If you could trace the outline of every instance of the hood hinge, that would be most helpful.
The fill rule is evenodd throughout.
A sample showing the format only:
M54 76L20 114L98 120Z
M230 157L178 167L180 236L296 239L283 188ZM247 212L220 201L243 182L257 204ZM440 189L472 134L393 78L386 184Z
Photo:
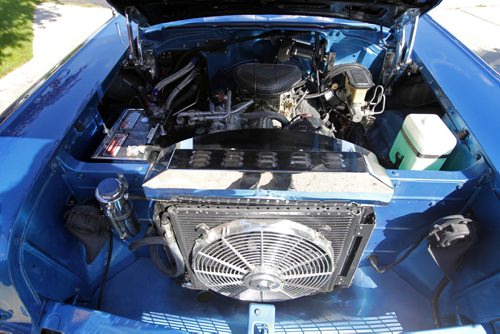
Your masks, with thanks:
M381 76L381 80L384 86L385 91L389 94L391 93L394 82L406 72L409 67L413 64L412 56L419 20L419 16L417 15L413 17L411 21L407 21L407 24L402 24L393 30L391 37L393 38L392 45L389 46L385 57ZM407 29L410 24L410 30L408 38L407 36Z

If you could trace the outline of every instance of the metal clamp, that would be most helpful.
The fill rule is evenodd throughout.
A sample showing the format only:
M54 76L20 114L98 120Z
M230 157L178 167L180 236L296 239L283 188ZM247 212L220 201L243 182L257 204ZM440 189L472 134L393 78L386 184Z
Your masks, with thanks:
M248 334L275 334L275 306L270 304L265 304L251 303L249 306L249 315L248 330Z

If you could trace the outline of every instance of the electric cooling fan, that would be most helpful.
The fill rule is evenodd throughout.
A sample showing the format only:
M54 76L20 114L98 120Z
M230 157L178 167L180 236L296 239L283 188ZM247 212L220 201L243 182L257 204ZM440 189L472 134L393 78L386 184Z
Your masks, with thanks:
M225 223L205 231L204 235L197 240L192 252L192 267L199 280L209 289L226 296L242 300L266 302L288 300L316 293L328 283L334 271L334 256L331 244L320 232L301 224L288 220L246 220L242 219Z

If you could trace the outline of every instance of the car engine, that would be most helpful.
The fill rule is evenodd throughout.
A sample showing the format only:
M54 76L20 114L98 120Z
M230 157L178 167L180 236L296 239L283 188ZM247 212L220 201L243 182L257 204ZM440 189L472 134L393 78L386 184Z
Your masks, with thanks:
M240 38L242 43L255 40L272 42L275 47L274 59L244 59L217 70L212 68L210 53L163 51L153 60L145 49L143 60L128 58L122 76L108 94L124 101L126 78L134 71L151 79L138 89L137 106L125 108L93 155L96 161L144 161L151 164L143 186L145 197L154 203L153 223L142 240L131 244L132 250L160 239L164 256L153 246L151 255L158 267L169 276L182 276L184 287L200 290L211 290L228 297L250 301L276 301L287 300L349 286L375 223L373 205L390 202L393 188L373 154L363 148L363 133L385 108L384 88L374 83L371 72L359 63L334 64L334 51L326 52L324 40L317 38L310 43L273 33ZM124 240L137 236L140 228L128 203L126 181L118 179L105 179L97 186L96 196L117 235ZM243 52L235 41L224 46Z

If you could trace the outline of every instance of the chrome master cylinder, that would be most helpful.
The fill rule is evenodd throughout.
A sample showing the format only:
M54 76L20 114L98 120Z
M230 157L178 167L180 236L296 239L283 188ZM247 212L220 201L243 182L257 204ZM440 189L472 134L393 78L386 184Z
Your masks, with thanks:
M122 239L126 239L136 235L140 229L139 225L133 214L132 206L128 198L128 185L124 179L112 178L107 178L100 182L96 189L95 196L101 207L104 214L109 221L115 233Z

